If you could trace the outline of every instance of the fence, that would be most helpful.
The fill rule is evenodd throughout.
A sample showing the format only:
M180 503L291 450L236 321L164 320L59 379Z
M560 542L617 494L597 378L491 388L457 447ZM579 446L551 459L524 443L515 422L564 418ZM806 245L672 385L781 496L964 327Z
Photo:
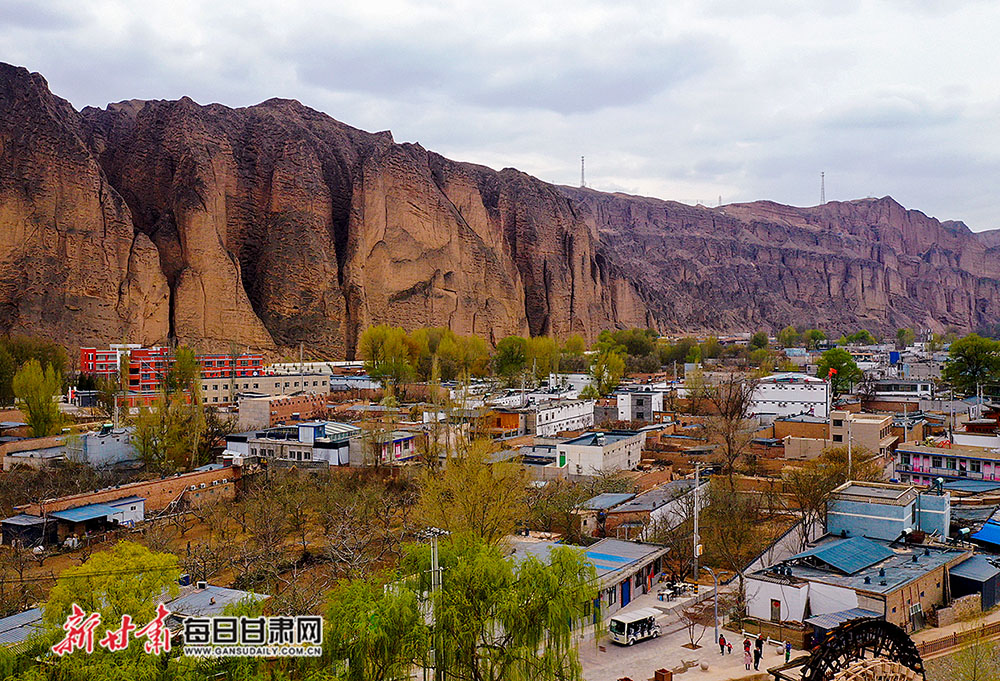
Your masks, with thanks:
M994 622L989 624L985 624L978 628L960 632L956 632L951 635L938 639L917 644L921 657L925 658L929 655L935 655L967 644L979 639L985 640L993 637L1000 636L1000 622Z

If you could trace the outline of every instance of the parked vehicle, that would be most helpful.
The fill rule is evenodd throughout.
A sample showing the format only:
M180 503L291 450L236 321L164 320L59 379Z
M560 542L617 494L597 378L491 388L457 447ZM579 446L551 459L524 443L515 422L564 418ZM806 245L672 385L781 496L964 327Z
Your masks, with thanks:
M653 608L643 608L624 613L618 613L610 619L609 627L610 637L613 642L630 646L637 642L650 638L658 637L660 633L660 628L656 621L656 617L662 613L658 610Z

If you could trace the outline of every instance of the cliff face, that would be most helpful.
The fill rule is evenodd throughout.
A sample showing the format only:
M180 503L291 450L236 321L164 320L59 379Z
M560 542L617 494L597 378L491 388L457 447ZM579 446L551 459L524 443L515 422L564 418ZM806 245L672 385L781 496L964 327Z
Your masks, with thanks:
M900 327L974 330L1000 319L1000 259L962 223L939 221L903 207L890 198L837 202L801 209L762 201L711 208L563 187L562 192L579 206L584 221L599 233L602 243L651 295L647 296L653 315L667 328L734 329L771 328L801 324L836 330L867 328L890 332Z
M885 199L798 209L763 202L714 209L549 185L520 172L453 162L416 145L394 143L389 133L364 133L290 100L272 100L242 109L180 101L128 101L79 112L51 94L40 75L0 65L0 330L45 334L71 345L175 340L205 349L225 349L234 344L273 349L304 343L336 355L351 354L361 329L381 321L412 327L437 324L496 340L511 333L596 335L603 328L627 325L732 330L800 323L888 330L903 325L970 328L999 321L997 257L960 223L940 223Z

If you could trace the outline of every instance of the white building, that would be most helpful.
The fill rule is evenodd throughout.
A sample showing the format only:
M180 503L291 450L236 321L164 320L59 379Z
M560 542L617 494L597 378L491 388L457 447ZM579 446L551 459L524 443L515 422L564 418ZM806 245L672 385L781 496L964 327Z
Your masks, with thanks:
M528 433L543 437L550 437L564 431L581 430L594 426L594 400L555 400L546 402L540 402L533 408L529 407L527 415L527 427Z
M619 392L616 396L618 411L618 419L622 421L640 421L653 422L655 412L663 411L663 392L647 390L638 390L640 391Z
M801 373L788 372L776 374L760 379L754 391L750 411L753 416L774 418L784 416L793 416L806 414L825 419L829 417L832 396L829 383L824 380Z
M574 475L593 475L620 470L630 470L640 463L642 447L645 437L643 433L632 431L589 432L581 436L558 444L556 448L560 465L565 464L567 473Z
M593 382L593 377L588 373L549 373L548 382L549 387L572 392L576 395Z
M335 422L306 422L295 425L274 427L242 433L229 434L226 438L227 453L243 457L252 457L291 462L323 462L330 466L349 465L351 450L361 447L362 429L354 425Z

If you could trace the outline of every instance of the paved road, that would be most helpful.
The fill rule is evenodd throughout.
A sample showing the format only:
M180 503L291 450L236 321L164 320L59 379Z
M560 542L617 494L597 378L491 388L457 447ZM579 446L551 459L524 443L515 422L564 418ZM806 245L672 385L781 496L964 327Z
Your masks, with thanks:
M713 629L709 627L700 641L702 647L694 651L682 646L690 641L688 631L677 614L671 613L658 619L662 636L626 647L609 642L606 638L597 643L592 640L581 642L580 655L584 677L588 681L616 681L624 676L637 681L653 679L655 670L662 668L675 670L674 677L677 681L720 681L733 679L769 678L765 669L784 661L774 647L767 647L758 672L745 670L741 640L734 639L733 653L721 656L717 644L713 645ZM656 602L652 595L646 595L631 603L625 610L666 604ZM703 660L710 668L705 672L699 667ZM688 662L686 672L677 673Z

